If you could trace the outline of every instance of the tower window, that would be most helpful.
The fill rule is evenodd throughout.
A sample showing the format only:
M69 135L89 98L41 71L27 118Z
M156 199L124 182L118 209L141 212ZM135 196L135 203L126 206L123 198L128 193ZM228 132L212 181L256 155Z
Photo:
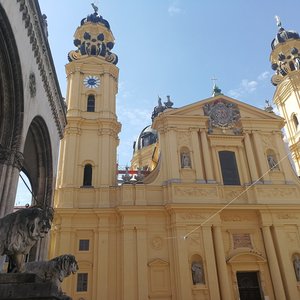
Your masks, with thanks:
M240 185L240 181L238 171L235 155L235 153L230 151L219 151L219 156L221 168L223 180L224 185Z
M88 285L88 273L78 273L77 278L77 292L83 292L87 291Z
M88 164L86 166L85 164L84 171L83 186L92 186L92 165Z
M89 95L87 101L87 111L90 112L94 112L95 110L95 96L93 95Z
M79 240L79 251L88 251L89 249L89 240L85 239L81 239L83 240Z

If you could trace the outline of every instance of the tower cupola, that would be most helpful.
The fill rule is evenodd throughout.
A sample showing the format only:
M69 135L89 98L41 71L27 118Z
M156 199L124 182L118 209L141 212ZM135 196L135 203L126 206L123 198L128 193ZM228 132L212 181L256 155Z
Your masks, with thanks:
M278 31L276 35L271 44L272 51L270 56L271 66L275 73L272 78L273 85L277 86L289 73L300 69L300 37L298 32L284 29L278 16L276 16Z
M74 35L74 44L78 49L70 51L68 55L69 62L80 59L87 56L91 56L100 57L113 64L117 64L118 60L117 55L111 52L114 46L114 37L111 31L109 22L102 17L102 16L98 14L98 7L92 4L94 11L95 12L82 19L80 26L77 29Z

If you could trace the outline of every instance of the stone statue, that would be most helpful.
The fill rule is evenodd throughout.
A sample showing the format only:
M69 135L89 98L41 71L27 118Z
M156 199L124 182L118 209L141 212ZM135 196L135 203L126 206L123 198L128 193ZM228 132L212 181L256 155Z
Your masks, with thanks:
M199 284L203 284L204 282L204 277L202 265L200 262L193 262L191 267L192 273L192 277L193 283L194 285Z
M191 163L189 154L184 152L184 153L181 154L181 167L184 168L189 168L191 167Z
M61 283L63 282L64 278L76 273L78 269L78 265L74 255L66 254L54 258L48 261L44 261L32 262L26 263L24 269L25 273L33 273L35 274L44 281L50 281L57 287L59 296L61 296L63 300L70 299L70 297L66 296L63 292L61 288Z
M296 276L297 281L300 281L300 260L298 256L296 256L293 262L294 266L294 268Z
M12 262L16 267L16 272L23 272L25 257L40 238L43 238L47 234L51 227L51 223L53 219L53 208L42 209L37 207L31 207L29 208L21 209L0 219L0 255L8 255Z
M274 170L275 169L279 170L278 164L274 158L273 155L268 155L267 158L270 170Z
M91 3L92 6L94 10L95 14L99 13L98 12L98 10L99 8L93 3Z

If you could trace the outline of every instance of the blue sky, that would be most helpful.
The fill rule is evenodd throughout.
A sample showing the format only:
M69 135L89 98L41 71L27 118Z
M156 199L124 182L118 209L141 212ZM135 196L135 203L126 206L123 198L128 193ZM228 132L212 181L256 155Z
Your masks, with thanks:
M118 66L120 70L119 85L119 92L117 96L117 116L122 125L118 155L119 163L122 167L130 163L133 142L143 128L151 123L151 113L157 102L158 95L165 101L166 95L170 95L175 107L180 107L210 97L213 77L218 79L217 84L224 94L260 108L264 107L265 100L271 100L275 90L270 81L273 72L270 66L269 57L271 49L270 45L277 31L274 15L279 15L284 28L300 31L300 21L299 17L300 1L258 0L150 0L102 0L94 2L99 6L99 13L110 23L115 39L115 46L113 50L119 57ZM66 81L64 67L67 62L67 53L76 48L73 44L73 35L81 20L94 11L88 0L40 0L41 11L48 16L49 41L63 96L66 94Z

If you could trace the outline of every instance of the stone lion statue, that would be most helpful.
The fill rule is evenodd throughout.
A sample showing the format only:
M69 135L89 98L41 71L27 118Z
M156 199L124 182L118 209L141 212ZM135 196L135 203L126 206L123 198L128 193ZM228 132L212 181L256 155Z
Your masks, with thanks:
M23 272L25 257L40 238L44 238L50 229L53 218L53 209L51 208L42 209L37 207L31 207L29 208L21 209L0 219L0 256L4 255L8 255L12 261L16 266L16 272Z
M70 299L68 296L64 295L61 289L61 283L63 282L64 278L76 273L78 269L78 265L74 255L68 254L63 255L59 256L47 261L28 262L25 265L24 271L27 273L33 273L35 274L44 281L51 281L58 289L59 295L64 297L61 299Z

